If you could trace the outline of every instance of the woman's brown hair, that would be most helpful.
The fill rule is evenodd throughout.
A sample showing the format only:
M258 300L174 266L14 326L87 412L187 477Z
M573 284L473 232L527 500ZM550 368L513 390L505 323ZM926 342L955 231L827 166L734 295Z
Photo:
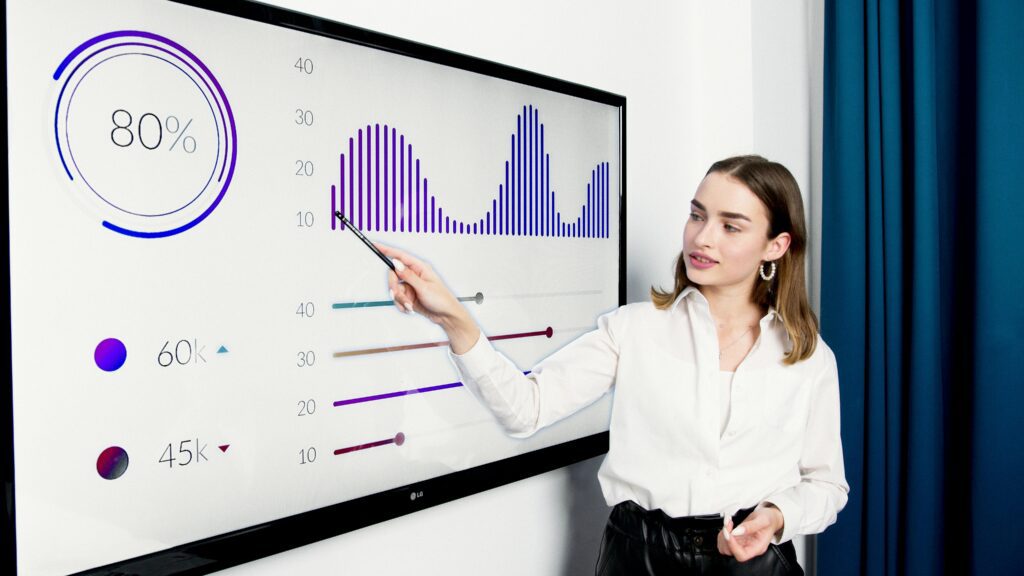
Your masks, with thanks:
M791 243L786 253L777 262L777 273L771 281L756 280L751 300L763 309L773 306L781 316L793 346L784 359L784 363L792 364L810 357L816 348L818 329L818 321L808 302L805 278L806 229L802 199L797 181L784 166L755 155L728 158L714 163L706 174L719 173L733 178L744 184L766 206L769 222L768 238L774 238L785 231L791 235ZM651 287L652 301L658 309L667 309L688 286L692 285L686 274L685 255L681 253L676 261L674 289L670 292Z

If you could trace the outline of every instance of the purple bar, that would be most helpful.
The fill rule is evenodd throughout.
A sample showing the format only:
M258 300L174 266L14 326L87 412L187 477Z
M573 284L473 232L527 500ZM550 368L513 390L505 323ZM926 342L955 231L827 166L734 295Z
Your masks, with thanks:
M380 126L379 123L375 125L375 135L374 139L375 153L374 161L375 181L375 200L374 204L375 220L375 225L374 230L380 231L380 142Z
M336 226L337 218L333 215L337 208L336 205L336 189L335 185L331 185L331 214L330 218L331 224L331 229L336 231Z
M603 217L603 202L602 198L603 194L603 163L599 163L597 170L597 184L595 196L596 201L595 216L595 237L602 237Z
M372 168L372 149L371 145L372 133L371 126L367 124L366 133L366 175L364 192L365 196L361 209L365 211L366 221L365 226L369 229L372 225L372 192L371 188Z
M596 208L595 218L596 224L596 237L603 237L603 211L604 207L603 202L603 190L604 186L603 181L603 163L598 165L597 178Z
M464 223L460 222L459 225L459 233L462 234L465 232Z
M363 397L336 401L332 404L335 407L380 400L414 394L431 392L463 386L462 382L455 382L446 384L439 385L415 389Z
M427 200L428 196L427 187L428 185L427 178L423 178L423 195L422 202L423 224L423 231L426 232L428 231L427 223L428 221L428 202Z
M490 212L486 214L486 229L485 234L490 235L491 233L491 223L492 215Z
M509 162L505 161L505 168L504 207L503 218L504 224L501 232L506 235L510 233L510 193L509 182L510 178L509 173ZM514 138L513 140L513 150L514 148Z
M473 225L472 232L474 235L477 234L477 225L475 222Z
M349 200L348 211L346 214L350 222L352 221L355 208L354 197L354 172L353 168L354 154L353 155L354 147L354 138L349 138L349 153L348 157L349 163Z
M443 227L443 223L445 218L443 214L443 208L438 206L437 218L438 218L437 222L438 230L437 230L439 234L444 232Z
M383 196L384 214L384 231L389 231L388 212L388 127L385 123L384 130L384 192Z
M431 234L436 232L436 219L435 198L431 195L430 200L431 226L430 229ZM426 186L426 180L425 183Z
M395 140L396 132L395 128L392 128L391 133L391 176L392 180L391 187L391 192L392 196L391 201L391 224L392 230L397 230L396 209L397 202L396 179L396 138Z
M413 206L415 198L413 195L413 187L412 183L413 173L412 148L410 143L407 148L407 162L409 170L407 176L408 180L407 184L408 194L408 202L406 207L407 211L408 227L409 231L413 232ZM417 187L418 185L418 174L417 176Z
M340 154L340 181L339 185L340 193L340 211L342 214L346 214L345 209L345 154ZM341 223L341 228L344 229L344 223Z
M445 231L446 233L450 233L450 218L446 216L445 219Z
M356 213L358 221L356 226L360 229L363 228L362 216L363 196L363 163L362 159L363 141L363 133L362 129L359 129L358 136L358 163L359 169L358 188L358 203L356 207Z
M405 158L404 149L405 151L404 135L401 135L400 140L399 156L400 166L400 176L399 180L400 190L400 206L399 213L401 221L400 222L400 231L405 231Z
M416 217L415 219L416 225L416 233L421 231L420 225L421 221L420 216L420 189L421 191L420 182L420 162L417 157L415 164L416 186L416 195L413 202L414 209Z

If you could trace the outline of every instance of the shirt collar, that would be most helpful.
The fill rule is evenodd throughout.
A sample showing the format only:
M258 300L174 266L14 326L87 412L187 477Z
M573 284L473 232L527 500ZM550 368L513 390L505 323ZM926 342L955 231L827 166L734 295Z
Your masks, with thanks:
M699 303L705 307L709 307L707 300L699 290L695 286L690 285L683 290L674 302L671 308L674 309L687 299L692 299L695 303ZM768 311L761 319L759 323L763 329L773 321L777 321L783 325L783 318L772 305Z

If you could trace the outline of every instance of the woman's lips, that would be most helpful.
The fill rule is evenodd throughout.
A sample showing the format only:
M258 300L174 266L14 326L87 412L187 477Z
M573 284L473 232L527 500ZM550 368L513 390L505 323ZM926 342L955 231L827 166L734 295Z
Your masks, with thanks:
M689 259L690 264L695 268L702 270L709 269L718 263L702 255L690 254Z

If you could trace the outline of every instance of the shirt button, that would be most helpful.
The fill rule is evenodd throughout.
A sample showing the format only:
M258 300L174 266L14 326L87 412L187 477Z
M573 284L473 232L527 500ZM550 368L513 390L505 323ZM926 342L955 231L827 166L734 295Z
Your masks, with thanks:
M701 546L703 542L703 538L701 536L697 536L694 538L694 542L696 546Z

